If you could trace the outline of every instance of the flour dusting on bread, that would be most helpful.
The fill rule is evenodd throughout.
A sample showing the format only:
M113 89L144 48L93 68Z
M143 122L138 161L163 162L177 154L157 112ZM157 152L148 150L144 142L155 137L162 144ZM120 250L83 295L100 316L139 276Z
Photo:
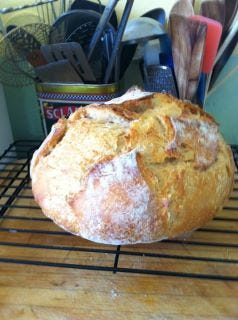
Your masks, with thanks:
M119 97L113 99L107 102L104 102L105 105L120 104L133 100L139 100L146 97L153 96L153 93L151 92L147 92L140 89L139 87L135 86L130 89L123 95Z
M171 117L171 121L174 129L174 138L167 146L168 150L181 148L181 144L188 145L194 149L195 155L195 165L203 169L208 167L215 161L217 157L219 136L218 131L218 126L214 123L206 122L202 120L186 119L179 119Z

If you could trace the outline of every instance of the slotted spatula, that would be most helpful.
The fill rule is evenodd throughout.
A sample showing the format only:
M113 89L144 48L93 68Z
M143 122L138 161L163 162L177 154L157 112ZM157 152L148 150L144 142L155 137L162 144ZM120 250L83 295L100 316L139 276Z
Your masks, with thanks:
M205 46L203 62L202 67L202 71L200 79L197 97L197 101L196 102L202 106L204 105L206 95L208 87L209 82L207 78L208 75L211 74L214 64L219 44L222 32L222 25L217 21L198 15L196 15L190 18L207 24L207 33Z
M46 65L38 66L35 68L35 72L37 76L42 82L55 83L82 83L82 80L68 60L64 59L66 60L55 61L47 64Z
M41 50L46 60L51 63L62 60L67 59L72 65L76 70L81 78L82 78L84 82L88 82L93 83L97 81L90 66L87 59L85 54L79 43L71 42L66 43L60 43L48 45L41 46Z

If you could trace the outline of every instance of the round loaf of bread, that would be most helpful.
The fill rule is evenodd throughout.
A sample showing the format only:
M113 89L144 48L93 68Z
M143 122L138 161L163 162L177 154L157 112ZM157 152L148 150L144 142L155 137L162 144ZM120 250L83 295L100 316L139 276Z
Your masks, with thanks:
M42 209L44 214L53 220L57 225L74 234L96 242L111 244L127 244L153 242L167 238L173 238L202 226L214 216L227 199L232 187L234 174L234 165L231 151L219 133L219 127L212 117L194 105L165 94L143 92L137 88L132 88L124 96L99 105L94 104L80 108L67 119L61 119L52 128L51 132L34 155L31 164L32 189L36 201Z

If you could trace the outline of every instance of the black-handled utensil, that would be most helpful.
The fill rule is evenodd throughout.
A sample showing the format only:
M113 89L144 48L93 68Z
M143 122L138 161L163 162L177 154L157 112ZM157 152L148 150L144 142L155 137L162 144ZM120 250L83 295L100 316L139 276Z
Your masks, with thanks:
M237 22L235 26L234 24L234 29L235 29L233 34L223 51L219 58L216 62L212 72L211 79L209 85L209 90L212 88L216 81L219 75L230 57L234 50L238 42L238 24Z
M72 42L76 42L80 44L84 52L87 56L89 45L97 27L102 16L97 11L88 10L76 9L78 10L72 10L62 15L56 20L51 29L49 37L49 43L57 43ZM105 70L109 60L106 52L107 48L107 44L106 43L109 37L108 33L113 35L114 39L115 30L111 24L107 22L104 28L100 38L96 44L94 51L94 59L91 59L90 64L92 70L96 78L96 83L101 83L105 74Z
M220 45L220 47L225 40L227 36L235 18L238 10L238 0L225 0L225 22L223 27L223 31L221 40Z
M115 40L113 46L113 48L109 62L107 66L104 78L103 83L107 84L109 81L111 77L111 75L116 59L119 58L119 54L120 50L121 42L126 25L132 8L134 1L135 0L127 0L118 29L115 36ZM116 76L116 81L117 79L117 74Z
M96 46L102 34L105 27L109 21L113 12L115 7L117 4L119 0L110 0L106 7L105 8L94 33L89 45L88 53L87 58L88 56L88 61L90 61L92 57Z
M105 8L105 6L99 1L93 2L89 0L75 0L73 1L71 0L69 1L73 3L69 6L70 8L70 10L80 9L81 10L88 10L96 12L100 14L100 16L103 12ZM111 17L109 21L112 26L116 29L117 29L118 25L117 15L116 14L115 10L114 10Z

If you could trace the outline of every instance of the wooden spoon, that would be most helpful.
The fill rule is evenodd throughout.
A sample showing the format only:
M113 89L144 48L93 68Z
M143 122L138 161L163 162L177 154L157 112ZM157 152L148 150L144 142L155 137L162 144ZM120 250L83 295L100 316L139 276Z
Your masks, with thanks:
M221 23L222 26L224 26L225 22L225 0L206 0L201 3L200 14L205 17L215 20Z
M199 82L199 77L201 72L203 60L205 46L207 29L207 25L204 23L197 21L191 20L189 24L191 41L191 51L190 66L188 76L188 81L186 95L186 99L192 101L196 94Z
M206 32L206 25L198 21L194 21L186 17L173 14L170 17L170 27L172 42L172 50L174 65L175 76L176 76L178 90L180 99L192 99L195 94L197 89L202 62L203 52L205 42Z
M177 14L177 15L186 16L186 17L194 15L194 11L193 6L191 2L191 0L180 0L175 3L170 12L170 15Z
M176 79L179 97L181 99L185 99L187 87L188 79L188 72L191 54L189 30L187 21L186 17L181 16L173 14L169 18L171 38L172 42L172 51L174 66L175 75Z

